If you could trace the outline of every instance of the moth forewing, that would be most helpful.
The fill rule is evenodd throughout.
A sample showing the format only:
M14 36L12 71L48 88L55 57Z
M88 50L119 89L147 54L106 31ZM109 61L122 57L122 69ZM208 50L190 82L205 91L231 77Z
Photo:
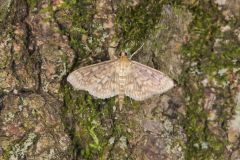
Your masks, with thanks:
M144 100L154 95L160 94L172 88L174 85L173 81L167 76L163 73L157 70L147 66L134 61L132 61L132 73L127 79L128 81L125 90L125 94L130 97L134 99L139 101Z
M92 65L80 68L71 73L67 78L67 81L71 84L72 84L75 89L80 90L85 90L95 97L103 99L112 97L118 94L118 88L115 81L115 75L114 77L115 71L115 66L117 61L116 60L108 61Z

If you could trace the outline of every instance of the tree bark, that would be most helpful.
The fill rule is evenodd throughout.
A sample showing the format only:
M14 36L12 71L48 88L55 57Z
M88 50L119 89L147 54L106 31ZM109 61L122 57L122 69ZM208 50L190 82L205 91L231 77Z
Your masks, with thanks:
M239 21L240 6L239 2L234 0L224 1L219 0L211 1L184 1L133 0L129 1L105 0L83 0L79 1L49 0L36 1L32 0L0 0L0 159L80 159L123 159L150 160L168 159L172 160L187 159L228 159L235 160L240 157L238 141L240 130L239 121L240 111L240 87L239 82L240 62L239 55L240 38ZM162 95L156 96L142 102L136 102L126 97L122 112L118 110L114 98L102 100L96 99L84 91L76 91L65 81L68 74L79 67L88 65L107 60L116 58L121 51L127 51L130 55L144 43L144 47L133 59L163 72L175 80L175 88Z

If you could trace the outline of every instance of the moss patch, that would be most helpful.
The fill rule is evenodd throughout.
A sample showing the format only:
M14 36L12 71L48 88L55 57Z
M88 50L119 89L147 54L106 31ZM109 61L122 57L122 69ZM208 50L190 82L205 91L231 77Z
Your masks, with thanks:
M159 23L161 19L162 10L162 6L165 5L169 4L174 5L178 3L179 2L173 1L168 1L162 0L164 1L154 0L152 1L140 0L139 4L135 6L128 4L122 3L124 4L120 4L118 10L117 9L116 21L115 25L118 39L120 39L121 49L128 49L130 48L132 52L131 53L136 50L140 46L141 46L144 41L157 29L159 29L160 28L156 28Z
M223 158L224 148L226 144L224 137L214 134L208 127L209 123L207 113L204 109L205 87L201 82L207 78L209 82L209 88L215 88L218 101L214 105L222 110L218 120L221 125L221 129L226 130L226 122L229 114L226 110L234 106L229 89L228 84L231 78L231 74L235 67L239 67L239 61L237 58L239 51L238 45L232 37L231 33L221 33L219 27L225 23L220 13L210 1L198 1L191 5L187 6L194 16L194 20L190 29L190 39L188 44L183 47L182 52L186 62L185 69L180 82L185 91L185 96L187 103L187 114L183 123L187 138L185 159L208 159ZM127 127L123 118L115 119L116 113L114 110L115 103L114 98L107 100L96 100L86 92L80 91L76 92L68 85L64 84L63 88L65 107L63 110L63 117L66 119L68 131L72 138L74 147L73 151L87 159L97 159L112 158L115 144L125 137L132 137L126 130ZM135 6L123 4L119 4L116 17L116 39L120 39L120 49L130 48L134 50L140 46L156 28L155 28L161 16L161 9L164 4L183 6L182 2L160 1L156 0L149 2L140 0L139 4ZM89 0L81 1L69 1L62 5L63 9L70 11L69 19L72 23L72 27L68 29L63 27L62 32L70 37L70 44L75 52L75 60L73 66L70 70L76 69L85 58L85 60L98 50L103 53L102 45L103 41L101 40L102 34L94 34L103 31L100 24L94 20L95 8L95 1ZM98 54L94 59L107 60L106 55ZM222 39L220 47L216 46L216 39ZM237 22L232 20L232 26L235 27ZM136 109L139 109L138 104L134 104ZM88 61L83 63L89 64L94 63ZM130 102L126 101L127 107Z
M127 139L132 136L127 131L128 126L125 118L118 115L114 110L117 105L114 98L106 100L99 100L95 99L87 93L82 91L75 91L68 85L64 85L63 87L65 107L63 110L63 117L66 119L68 131L72 138L74 147L73 152L77 152L77 155L87 159L104 159L116 157L117 150L118 150L125 138ZM95 1L83 0L85 1L70 1L62 5L62 9L70 11L71 15L69 18L72 23L72 27L68 29L66 28L62 28L62 33L70 36L70 44L75 52L75 60L71 70L76 69L77 66L92 53L97 52L97 50L101 48L103 42L101 39L104 33L102 31L101 24L94 20L95 8ZM121 46L125 46L125 44L130 42L134 44L138 44L142 42L152 30L158 21L160 15L160 11L162 3L155 1L148 4L142 0L139 5L135 7L130 7L122 5L121 4L117 12L117 18L116 25L118 29L118 35L115 37L119 39L123 37L124 41L121 42ZM124 105L128 106L128 104L134 108L138 109L139 103L129 104L132 102L126 100ZM123 150L117 156L124 158L128 152L127 150ZM93 58L105 60L107 59L103 55L99 54ZM145 10L146 4L148 5L149 12L146 16ZM119 47L123 49L127 47ZM71 122L71 127L68 123ZM103 50L100 52L104 53Z
M187 113L184 126L188 139L186 149L186 153L185 155L186 159L224 159L224 151L227 143L223 136L217 135L209 128L210 124L206 110L204 108L204 99L207 99L206 92L207 88L214 90L217 99L213 105L215 107L220 111L218 119L217 118L218 124L223 124L218 127L223 131L226 130L227 119L229 116L228 110L234 106L233 100L230 89L231 78L234 68L239 67L240 65L238 57L240 47L235 40L233 35L229 35L229 33L224 33L220 32L220 27L226 24L221 15L221 14L213 4L209 1L199 1L196 5L188 6L194 16L194 20L190 29L190 39L188 44L184 46L182 51L185 57L186 67L182 77L182 85L184 88L186 95L185 95L187 102ZM204 80L208 82L207 86L202 85ZM234 23L232 27L236 27ZM221 45L218 45L218 40Z

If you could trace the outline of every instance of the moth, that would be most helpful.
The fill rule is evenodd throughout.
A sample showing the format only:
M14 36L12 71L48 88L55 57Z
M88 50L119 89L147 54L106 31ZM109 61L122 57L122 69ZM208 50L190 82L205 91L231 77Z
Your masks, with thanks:
M80 68L76 70L69 74L67 80L75 89L80 90L85 90L95 97L102 99L109 98L118 95L119 108L121 111L124 101L124 96L128 96L133 99L137 101L141 101L146 99L154 95L160 94L167 91L172 88L173 88L174 84L173 80L171 79L163 73L157 70L129 59L124 52L122 52L120 58L115 60L111 60L95 64Z

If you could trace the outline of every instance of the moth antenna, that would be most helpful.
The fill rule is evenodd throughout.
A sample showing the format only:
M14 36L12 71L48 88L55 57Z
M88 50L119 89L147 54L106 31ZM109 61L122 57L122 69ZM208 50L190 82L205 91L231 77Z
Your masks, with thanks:
M144 43L131 55L129 59L133 59L131 58L140 51L144 45Z

